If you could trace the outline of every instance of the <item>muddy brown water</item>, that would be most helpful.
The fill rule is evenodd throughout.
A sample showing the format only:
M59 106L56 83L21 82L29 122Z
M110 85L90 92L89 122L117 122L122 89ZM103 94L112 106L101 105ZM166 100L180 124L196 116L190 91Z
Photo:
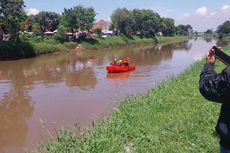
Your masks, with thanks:
M163 46L156 46L153 44L143 44L138 46L120 47L111 49L95 50L81 52L65 53L57 55L47 55L36 58L13 61L0 61L0 152L9 153L16 153L23 152L34 147L43 140L52 139L60 128L65 127L73 127L76 123L80 123L81 127L86 129L90 127L93 120L100 120L111 113L119 104L121 100L130 95L135 95L142 94L169 76L176 75L180 73L197 60L201 59L210 47L217 42L213 41L206 41L202 39L198 39L185 42L171 44ZM107 74L105 67L114 58L120 57L129 57L131 63L137 66L137 70L128 72L115 74Z

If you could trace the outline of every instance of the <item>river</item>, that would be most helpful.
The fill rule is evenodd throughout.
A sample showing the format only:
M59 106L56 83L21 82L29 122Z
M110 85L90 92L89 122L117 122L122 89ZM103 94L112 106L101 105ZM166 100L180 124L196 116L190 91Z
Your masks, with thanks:
M77 123L84 129L91 128L92 120L99 121L110 114L118 106L120 101L128 96L142 94L146 92L157 84L171 76L179 74L196 61L202 58L207 51L217 42L213 40L204 40L199 38L195 40L190 40L185 42L175 43L163 46L151 44L144 44L125 47L109 48L101 50L81 51L40 56L36 58L18 60L14 61L1 61L0 66L0 152L9 153L16 153L23 152L34 147L41 141L55 138L55 134L61 127L72 127ZM136 65L138 69L129 72L114 74L107 74L105 68L114 58L129 57L130 63Z

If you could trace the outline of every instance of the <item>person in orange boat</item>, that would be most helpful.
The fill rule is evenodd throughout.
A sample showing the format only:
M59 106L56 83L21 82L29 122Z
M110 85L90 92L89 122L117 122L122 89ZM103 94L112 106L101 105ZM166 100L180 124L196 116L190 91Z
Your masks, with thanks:
M116 64L116 66L122 66L123 63L122 60L118 60Z
M130 58L126 57L122 60L122 63L126 66L130 65L129 64L129 59Z
M114 59L113 62L110 63L111 66L122 66L123 62L124 61L120 60Z
M114 59L113 62L110 63L111 67L113 65L114 67L117 63L117 59Z

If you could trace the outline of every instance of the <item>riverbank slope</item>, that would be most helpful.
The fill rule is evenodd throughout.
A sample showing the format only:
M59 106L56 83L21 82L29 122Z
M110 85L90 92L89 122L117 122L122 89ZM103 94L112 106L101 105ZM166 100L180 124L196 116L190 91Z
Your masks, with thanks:
M43 144L42 147L33 152L95 152L101 153L106 152L170 152L174 153L195 152L206 152L215 153L219 151L218 139L215 133L214 129L219 112L220 104L209 102L200 95L198 88L199 75L203 67L204 62L203 60L196 63L182 74L176 77L171 78L160 84L143 96L132 97L123 101L118 109L115 110L113 114L102 122L94 125L93 129L83 135L77 127L72 130L68 130L64 129L59 132L56 141ZM223 69L224 65L217 61L216 69L219 71ZM228 46L223 49L230 54L230 46Z

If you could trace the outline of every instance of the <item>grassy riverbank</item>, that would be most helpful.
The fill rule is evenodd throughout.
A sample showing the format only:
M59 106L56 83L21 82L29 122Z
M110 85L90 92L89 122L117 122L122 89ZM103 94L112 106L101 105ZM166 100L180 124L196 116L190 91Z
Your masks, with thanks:
M173 37L156 37L156 38L158 42L159 43L163 43L165 44L168 43L166 44L174 42L179 42L184 40L188 40L193 37L185 36L175 36Z
M0 42L0 60L7 60L12 59L25 58L34 57L41 54L52 53L58 51L67 51L71 49L74 49L77 45L76 43L70 42L62 43L58 43L52 40L43 40L38 42L28 41L14 41Z
M115 110L111 116L106 119L102 123L96 124L90 132L82 135L76 127L74 130L61 130L58 134L56 141L44 144L42 146L39 150L33 152L56 152L60 153L71 152L91 152L95 153L124 152L152 152L163 153L167 152L174 153L185 153L192 152L197 153L204 152L215 153L219 151L218 139L215 133L214 128L219 112L220 104L208 102L199 94L198 85L199 75L203 67L204 61L200 61L187 70L182 74L176 77L167 80L148 92L148 93L142 96L132 97L122 102L119 108ZM219 72L225 66L217 61L216 66ZM223 49L230 53L230 46Z
M27 58L36 56L41 54L52 53L58 51L67 51L71 49L73 49L77 47L77 43L75 42L67 42L61 43L56 40L52 37L48 37L44 38L34 38L26 39L23 41L16 41L0 42L0 60L14 59L23 58ZM79 43L85 48L91 49L94 48L103 48L120 45L125 45L142 43L155 42L163 43L164 42L173 42L182 41L188 39L188 37L156 37L158 38L145 37L143 38L134 36L136 37L116 36L118 37L111 37L98 39L94 39L81 41L77 42Z
M165 37L140 37L136 36L132 37L122 36L118 36L114 37L109 37L105 38L97 39L86 41L80 42L83 47L86 48L103 48L115 46L122 45L136 44L143 43L147 43L151 42L158 43L168 43L177 42L185 40L187 40L190 38L187 36L183 36Z

